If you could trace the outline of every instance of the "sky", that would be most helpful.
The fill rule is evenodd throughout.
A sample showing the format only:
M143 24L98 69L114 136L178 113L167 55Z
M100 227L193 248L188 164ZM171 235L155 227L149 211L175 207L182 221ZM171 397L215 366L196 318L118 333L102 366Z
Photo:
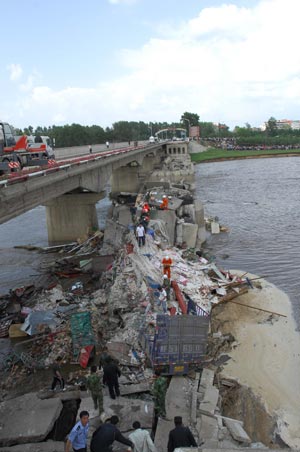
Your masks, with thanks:
M0 75L0 119L17 127L62 125L76 123L109 127L116 121L177 122L185 111L200 115L200 120L225 123L231 128L244 125L259 126L273 116L277 119L300 119L300 25L300 0L185 0L25 0L0 0L2 37Z

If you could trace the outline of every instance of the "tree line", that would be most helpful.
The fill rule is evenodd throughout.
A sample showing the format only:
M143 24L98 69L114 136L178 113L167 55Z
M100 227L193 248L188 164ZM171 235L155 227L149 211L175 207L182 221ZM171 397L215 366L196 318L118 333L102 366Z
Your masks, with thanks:
M54 125L47 127L43 127L39 126L34 129L31 125L23 129L16 129L16 135L26 134L27 135L45 135L50 137L57 147L62 147L99 144L107 141L112 142L128 142L148 140L150 135L155 135L159 130L166 129L170 129L168 133L163 137L172 138L174 135L179 136L184 136L184 132L175 132L175 128L180 128L188 130L190 126L200 126L200 138L210 138L214 137L225 138L234 138L237 145L270 145L274 144L279 145L295 144L300 142L300 130L293 130L289 128L283 129L278 129L275 118L271 117L267 122L265 132L252 126L247 122L244 127L236 126L231 132L226 124L200 121L198 113L184 112L181 116L179 121L174 123L162 122L154 122L146 123L142 121L120 121L113 123L111 127L104 128L98 125L86 126L74 123L61 126Z

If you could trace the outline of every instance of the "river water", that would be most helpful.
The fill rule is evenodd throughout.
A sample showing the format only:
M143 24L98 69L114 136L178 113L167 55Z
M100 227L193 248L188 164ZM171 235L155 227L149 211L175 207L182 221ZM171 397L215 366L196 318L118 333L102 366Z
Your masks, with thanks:
M290 296L298 326L300 326L300 283L298 269L300 250L300 235L298 229L300 217L300 198L299 194L300 170L300 158L299 157L279 158L242 160L208 163L195 166L196 178L196 194L204 203L206 216L218 216L220 223L229 227L230 232L208 237L206 246L210 253L216 257L217 263L226 269L239 269L260 275L268 275L267 279L282 289ZM46 257L37 253L13 249L14 245L30 244L47 247L47 233L44 207L39 207L0 226L0 295L13 288L33 280L40 269L41 263ZM106 214L111 202L107 198L97 203L97 209L100 227L104 227Z
M195 167L196 177L196 194L204 203L206 216L217 216L221 224L229 227L230 232L208 237L206 247L216 258L217 263L226 269L238 269L259 275L267 275L267 279L286 292L292 301L294 314L299 329L300 325L300 284L299 273L300 239L299 227L300 219L300 198L299 194L300 174L300 160L297 156L287 158L251 159L200 164Z

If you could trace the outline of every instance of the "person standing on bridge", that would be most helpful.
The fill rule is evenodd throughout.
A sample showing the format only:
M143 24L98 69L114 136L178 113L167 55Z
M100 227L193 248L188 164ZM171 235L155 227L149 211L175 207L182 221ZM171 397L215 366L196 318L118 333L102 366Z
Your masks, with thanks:
M106 147L109 148L110 144L109 145L109 141L106 141Z
M89 153L92 154L92 147L93 146L89 145Z

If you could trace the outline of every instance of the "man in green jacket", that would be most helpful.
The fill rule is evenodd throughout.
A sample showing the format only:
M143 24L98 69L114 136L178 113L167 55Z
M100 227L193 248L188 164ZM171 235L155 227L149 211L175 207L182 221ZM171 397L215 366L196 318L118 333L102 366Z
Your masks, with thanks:
M97 367L92 365L91 370L91 374L88 376L87 381L87 388L90 390L92 398L94 403L94 407L95 409L99 408L99 413L100 415L103 411L103 398L102 381L101 377L96 373L97 369Z

